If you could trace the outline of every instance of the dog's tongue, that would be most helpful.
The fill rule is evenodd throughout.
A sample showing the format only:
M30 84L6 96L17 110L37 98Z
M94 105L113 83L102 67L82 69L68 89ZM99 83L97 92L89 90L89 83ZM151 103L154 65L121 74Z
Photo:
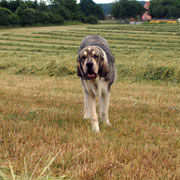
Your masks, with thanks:
M94 74L88 74L88 77L91 78L96 78L96 75Z

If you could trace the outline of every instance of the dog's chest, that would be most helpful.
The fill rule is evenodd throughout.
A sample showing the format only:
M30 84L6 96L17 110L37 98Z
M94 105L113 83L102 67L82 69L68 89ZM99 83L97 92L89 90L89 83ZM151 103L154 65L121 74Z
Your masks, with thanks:
M99 78L94 79L96 80L85 80L84 83L85 88L87 92L92 93L96 96L101 96L103 90L106 89L106 84L107 84L104 80L104 78L99 79Z

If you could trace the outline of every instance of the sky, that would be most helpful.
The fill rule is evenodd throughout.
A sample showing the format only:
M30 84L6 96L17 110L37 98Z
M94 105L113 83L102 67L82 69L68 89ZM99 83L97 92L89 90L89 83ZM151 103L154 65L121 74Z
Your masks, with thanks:
M102 3L111 3L115 1L116 0L93 0L94 2L99 4ZM80 0L77 0L77 2L78 4ZM148 0L143 0L146 1L150 1Z

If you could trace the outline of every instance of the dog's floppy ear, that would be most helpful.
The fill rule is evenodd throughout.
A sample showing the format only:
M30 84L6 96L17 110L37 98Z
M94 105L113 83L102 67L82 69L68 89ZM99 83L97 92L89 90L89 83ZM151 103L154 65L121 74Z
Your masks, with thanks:
M101 53L101 54L99 66L99 73L100 77L104 77L108 74L109 70L107 59L108 58L104 56L102 52Z
M81 77L82 78L84 78L84 72L82 68L82 66L80 62L80 55L78 55L77 62L77 75Z

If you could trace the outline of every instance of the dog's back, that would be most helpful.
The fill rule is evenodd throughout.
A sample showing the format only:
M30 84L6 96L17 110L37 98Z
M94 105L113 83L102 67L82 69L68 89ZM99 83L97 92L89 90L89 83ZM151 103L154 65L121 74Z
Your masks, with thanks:
M102 37L98 35L88 35L90 36L86 36L82 41L80 45L79 51L81 51L84 47L91 46L98 46L102 48L106 53L108 59L110 59L114 62L115 62L114 58L112 54L108 44L106 40Z

